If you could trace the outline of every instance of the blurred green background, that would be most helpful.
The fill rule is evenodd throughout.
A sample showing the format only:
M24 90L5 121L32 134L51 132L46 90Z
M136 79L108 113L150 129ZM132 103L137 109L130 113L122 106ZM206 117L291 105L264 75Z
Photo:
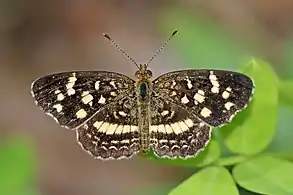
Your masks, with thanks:
M186 68L216 68L237 70L250 61L253 56L266 61L280 80L279 92L280 96L276 114L277 120L276 134L268 147L268 151L291 156L293 152L292 140L293 136L292 122L293 112L293 1L289 0L270 1L266 0L249 0L245 1L235 0L206 1L194 0L177 1L155 0L134 1L128 0L88 1L30 0L0 0L0 171L0 195L34 195L38 194L55 195L68 194L72 195L143 194L165 194L193 174L196 170L182 166L173 166L168 163L160 163L139 157L124 161L101 162L93 159L87 153L83 152L76 142L75 132L63 129L36 107L30 95L30 84L36 78L49 73L73 70L103 70L119 72L132 76L137 68L116 51L102 35L105 31L140 64L148 60L176 28L179 32L150 66L155 76L171 70ZM272 120L266 118L259 112L260 121ZM252 194L242 189L241 194ZM264 94L263 98L270 97L270 93Z

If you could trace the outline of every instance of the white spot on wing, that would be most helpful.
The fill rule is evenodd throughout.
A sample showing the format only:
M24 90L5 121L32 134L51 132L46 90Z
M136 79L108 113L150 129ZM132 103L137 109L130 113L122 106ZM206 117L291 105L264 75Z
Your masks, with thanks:
M77 80L76 75L77 74L73 73L71 78L70 76L68 82L72 83L71 82L73 83Z
M130 127L130 131L133 132L137 130L137 126L131 125Z
M69 96L75 94L75 90L73 88L77 79L76 77L76 73L72 73L72 77L69 77L68 79L68 83L66 84L67 92L67 93Z
M170 125L172 126L171 127L173 131L175 134L179 134L182 133L181 129L178 123L174 123Z
M110 94L110 95L115 97L116 95L117 97L117 93L115 91L111 91Z
M114 134L116 129L118 126L117 124L110 124L107 131L106 130L106 134Z
M216 84L217 82L217 76L213 74L212 73L209 77L209 78L211 81L212 82L216 85L218 84Z
M200 90L198 90L198 92L194 95L195 103L196 105L199 101L199 103L203 103L205 100L204 91Z
M98 90L99 90L100 85L100 81L96 81L95 84L95 89Z
M181 129L181 131L185 131L188 130L188 126L182 121L178 122L178 123Z
M57 96L57 101L61 101L66 97L61 93L59 93Z
M116 88L115 82L113 81L111 81L110 84L111 85L115 88Z
M210 71L209 79L212 80L217 81L217 77L214 73L213 71Z
M163 116L165 116L169 114L169 111L168 110L164 110L161 114Z
M76 117L80 119L81 119L85 118L87 114L85 110L84 109L80 109L80 110L76 112Z
M71 88L67 90L67 93L70 97L70 95L74 95L75 94L75 90L72 88Z
M225 108L228 110L230 110L230 109L234 104L232 102L228 102L225 104Z
M121 116L126 117L127 115L128 114L123 111L120 111L118 112Z
M91 94L90 95L88 91L84 92L83 91L82 97L83 95L82 102L85 104L89 104L91 101L92 103L93 97Z
M58 113L62 111L63 107L61 104L56 104L52 106L54 107L52 108L55 108Z
M161 125L158 125L158 132L163 133L167 132L166 131L165 128L163 124L159 124Z
M191 82L188 77L186 77L187 85L188 89L191 89L193 86Z
M207 109L209 108L204 107L201 111L200 114L205 118L209 117L211 114L212 113L211 110Z
M151 133L152 132L155 132L155 134L158 130L158 126L156 125L152 125L150 128Z
M183 104L187 104L189 101L186 95L186 93L182 99L181 97L181 101Z
M93 125L96 129L99 129L103 122L101 120L100 122L96 121Z
M230 92L233 90L229 87L227 87L225 91L222 93L222 97L225 99L228 99L230 95Z
M225 90L222 94L222 96L224 99L228 99L230 95L230 93L226 91Z
M103 104L105 104L106 100L101 94L101 96L98 102L98 103Z
M192 120L191 119L187 119L184 121L189 128L193 126L194 124Z
M123 133L127 133L130 132L130 125L124 125L123 129Z
M114 110L113 115L116 119L120 119L119 118L116 111L115 112Z
M209 77L211 84L212 82L213 87L211 89L212 93L219 93L219 85L220 87L217 76L213 74L215 73L212 71L210 71L210 75Z
M75 84L75 82L68 82L66 85L67 90L68 89L71 89Z
M168 143L168 140L166 139L162 139L158 141L160 142L159 143L165 144L163 143Z
M99 132L106 133L108 129L110 124L106 122L105 121L99 129Z
M219 88L215 86L214 87L213 86L211 90L212 92L213 93L219 93Z
M83 97L89 94L89 91L84 91L81 96Z
M121 134L123 131L123 125L119 125L116 129L115 133L117 134ZM122 141L123 141L123 140L122 139Z
M202 90L198 90L198 94L202 95L203 97L204 95L204 91Z
M131 141L129 139L128 139L121 140L121 143L127 144Z
M167 124L166 126L165 124L165 129L167 134L175 133L172 131L172 130L171 126Z

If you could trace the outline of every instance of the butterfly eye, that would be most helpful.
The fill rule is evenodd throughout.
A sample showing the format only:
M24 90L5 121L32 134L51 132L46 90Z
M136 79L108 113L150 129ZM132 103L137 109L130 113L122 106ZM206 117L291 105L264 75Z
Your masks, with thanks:
M147 75L148 77L152 77L152 72L149 70L147 70Z
M140 73L140 71L136 71L135 73L135 77L139 77Z

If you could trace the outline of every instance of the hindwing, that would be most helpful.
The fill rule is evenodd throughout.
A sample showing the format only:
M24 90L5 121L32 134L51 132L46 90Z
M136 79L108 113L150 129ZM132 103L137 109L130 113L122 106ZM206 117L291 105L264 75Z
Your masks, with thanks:
M203 122L196 116L180 106L173 103L161 97L156 97L152 99L151 108L151 116L150 139L150 146L153 150L155 155L161 158L188 158L193 157L201 150L206 146L210 139L211 131L211 127Z
M91 154L95 158L106 160L109 159L116 159L129 158L139 152L140 148L138 121L136 104L135 97L131 96L133 94L129 94L129 96L125 97L118 101L110 104L104 107L100 110L93 116L84 124L77 129L77 137L78 141L82 148Z

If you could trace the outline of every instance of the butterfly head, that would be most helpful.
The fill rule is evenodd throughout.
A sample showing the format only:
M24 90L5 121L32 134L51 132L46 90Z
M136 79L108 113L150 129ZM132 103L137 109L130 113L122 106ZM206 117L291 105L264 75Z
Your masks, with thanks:
M136 71L135 76L138 77L136 78L140 80L145 79L150 79L152 76L152 72L148 69L147 68L147 64L141 64L139 65L139 69L140 70Z

